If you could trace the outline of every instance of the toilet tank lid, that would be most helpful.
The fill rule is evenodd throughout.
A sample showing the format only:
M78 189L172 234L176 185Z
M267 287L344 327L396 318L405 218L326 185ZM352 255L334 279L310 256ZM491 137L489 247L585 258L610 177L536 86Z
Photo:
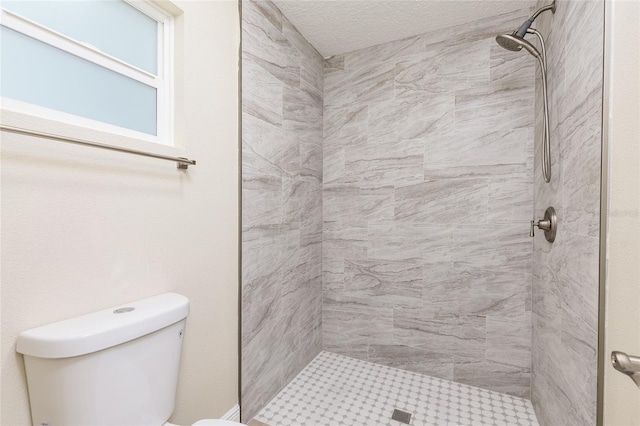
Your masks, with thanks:
M184 296L174 293L163 294L92 313L27 330L19 334L16 346L16 351L23 354L41 358L65 358L83 355L118 345L143 336L178 322L187 317L189 313L189 300Z

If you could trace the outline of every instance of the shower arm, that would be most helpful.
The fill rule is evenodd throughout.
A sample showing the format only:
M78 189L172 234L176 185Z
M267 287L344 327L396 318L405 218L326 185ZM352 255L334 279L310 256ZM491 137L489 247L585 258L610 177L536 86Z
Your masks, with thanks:
M529 19L529 20L533 22L540 14L548 10L550 10L554 13L555 13L556 7L555 1L552 2L552 3L537 10Z
M522 38L538 16L542 13L546 11L551 10L554 14L556 10L556 0L554 0L550 5L544 6L539 9L529 18L513 33L518 35L517 36Z
M544 122L543 156L542 161L543 177L545 182L550 182L551 173L550 166L550 130L548 104L547 81L547 64L545 43L541 33L534 28L528 28L527 33L536 35L540 42L542 54L537 56L537 58L540 63L541 73L542 78L543 96ZM541 9L537 12L545 11ZM550 9L552 6L548 6Z

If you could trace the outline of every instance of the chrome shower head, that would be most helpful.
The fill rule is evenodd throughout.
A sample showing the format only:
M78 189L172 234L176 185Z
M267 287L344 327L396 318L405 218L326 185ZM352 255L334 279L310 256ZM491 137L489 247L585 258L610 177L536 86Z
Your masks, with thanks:
M529 42L523 38L518 36L516 32L510 34L502 34L497 36L496 40L499 45L504 48L511 51L520 51L523 47L530 53L535 57L538 58L540 55L539 51Z
M540 65L542 79L544 115L543 156L542 166L544 181L549 183L551 176L550 147L550 133L548 103L547 88L547 63L544 39L540 32L530 26L541 13L549 10L555 14L556 7L555 0L551 4L540 8L516 30L509 34L499 34L496 38L497 43L502 47L510 51L519 51L523 48L536 58ZM534 34L539 40L542 52L541 53L528 41L523 38L527 34Z
M524 36L528 33L532 33L536 31L530 28L535 19L543 12L550 10L555 14L556 7L555 0L551 4L540 8L516 30L510 34L502 34L497 36L496 39L499 45L508 50L513 51L520 51L523 47L537 59L540 55L540 54L536 48L529 42L524 39Z

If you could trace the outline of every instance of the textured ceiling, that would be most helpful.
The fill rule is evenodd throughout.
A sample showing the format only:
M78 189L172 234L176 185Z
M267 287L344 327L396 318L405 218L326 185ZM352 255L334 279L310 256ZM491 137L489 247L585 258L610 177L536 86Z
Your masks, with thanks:
M274 0L275 4L317 50L325 57L356 50L390 41L466 23L511 11L535 6L536 0Z

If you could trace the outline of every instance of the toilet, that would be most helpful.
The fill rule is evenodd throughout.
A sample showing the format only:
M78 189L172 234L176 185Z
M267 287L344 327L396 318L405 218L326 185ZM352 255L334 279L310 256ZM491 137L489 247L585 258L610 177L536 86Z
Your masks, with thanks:
M189 299L176 293L167 293L128 304L47 325L22 332L18 337L16 350L24 356L33 425L42 426L72 425L154 426L176 426L167 422L174 410L182 345L189 308ZM241 424L225 420L206 419L197 422L192 426L236 426Z

